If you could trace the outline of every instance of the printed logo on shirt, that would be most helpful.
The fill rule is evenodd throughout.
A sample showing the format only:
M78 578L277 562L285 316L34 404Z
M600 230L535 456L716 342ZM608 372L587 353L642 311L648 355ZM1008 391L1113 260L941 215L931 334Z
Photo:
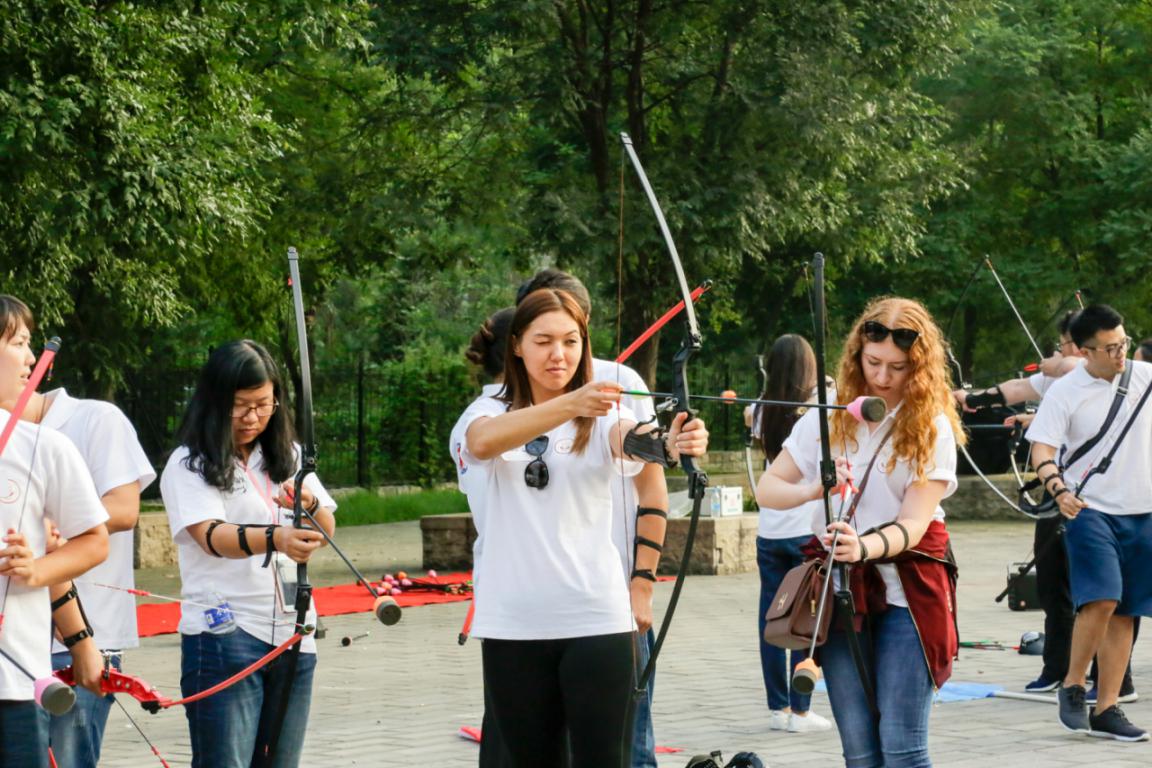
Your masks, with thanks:
M571 453L573 446L573 440L570 438L565 438L558 441L555 446L555 452L558 454L567 454Z
M457 458L458 468L458 474L462 476L468 472L468 468L464 461L462 454L462 446L460 442L455 443L455 450Z
M5 493L0 499L0 503L5 504L15 504L21 497L21 488L15 480L9 478L7 487Z

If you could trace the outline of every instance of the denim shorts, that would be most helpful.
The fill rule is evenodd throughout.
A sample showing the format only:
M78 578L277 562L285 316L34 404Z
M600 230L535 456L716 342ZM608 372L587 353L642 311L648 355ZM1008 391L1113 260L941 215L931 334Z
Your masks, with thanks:
M1116 615L1152 616L1152 544L1152 514L1118 515L1107 514L1090 508L1086 508L1066 524L1065 545L1067 549L1073 602L1077 609L1088 603L1099 601L1117 601Z

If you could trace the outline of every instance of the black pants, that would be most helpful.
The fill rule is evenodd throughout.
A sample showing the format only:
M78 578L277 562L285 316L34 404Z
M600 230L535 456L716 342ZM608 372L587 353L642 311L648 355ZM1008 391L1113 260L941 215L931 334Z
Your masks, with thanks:
M630 725L624 722L632 681L632 633L615 634L556 640L484 640L482 655L487 700L512 768L553 768L561 763L566 749L565 730L569 733L573 768L598 768L621 765L626 747L624 736Z
M1044 628L1043 677L1050 680L1065 680L1069 667L1072 633L1075 617L1070 589L1068 560L1063 540L1062 515L1051 518L1037 520L1035 525L1034 550L1036 557L1037 590L1040 603L1045 615Z

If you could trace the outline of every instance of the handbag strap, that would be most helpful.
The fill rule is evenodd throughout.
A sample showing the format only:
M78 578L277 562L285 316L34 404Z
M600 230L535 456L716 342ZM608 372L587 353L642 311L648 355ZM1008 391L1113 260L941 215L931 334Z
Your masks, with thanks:
M853 519L857 508L863 494L866 489L873 468L883 448L891 435L891 428L886 433L874 452L867 466L866 470L855 495L852 500L846 516L843 519L849 523Z

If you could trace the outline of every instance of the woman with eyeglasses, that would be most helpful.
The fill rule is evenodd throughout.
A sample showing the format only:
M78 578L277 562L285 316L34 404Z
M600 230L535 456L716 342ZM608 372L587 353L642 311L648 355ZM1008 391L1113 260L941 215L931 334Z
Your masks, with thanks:
M665 439L652 439L650 424L638 429L628 409L619 408L622 387L613 381L592 381L592 359L586 315L568 292L542 288L520 301L511 325L503 391L498 396L478 399L465 413L465 445L460 459L483 470L485 501L485 544L475 563L476 607L472 635L483 639L483 666L489 701L513 766L529 768L562 765L565 730L570 736L572 768L620 765L632 733L623 720L633 682L632 635L634 630L629 591L613 539L611 487L642 468L640 460L625 452L624 445L670 466L681 455L700 456L707 447L707 432L702 421L677 414Z
M889 410L881 423L856 422L841 411L830 415L830 443L839 483L863 486L852 520L835 520L818 534L827 549L838 534L831 558L849 564L850 584L856 608L855 636L864 652L864 686L844 627L835 616L827 642L818 651L847 766L929 766L928 721L934 692L948 679L958 645L955 610L955 572L940 502L955 490L956 441L964 439L950 391L941 332L927 310L918 302L900 297L871 301L846 338L837 381L838 400L844 404L862 395L884 398ZM784 509L821 498L819 412L811 410L800 419L757 489L760 504ZM846 508L838 494L833 501L833 511Z
M279 368L261 345L246 339L225 344L213 351L203 369L179 431L180 445L169 459L161 477L161 492L178 552L183 601L181 606L182 694L187 697L228 679L291 637L295 628L294 593L297 562L306 562L324 542L321 532L291 527L293 477L300 463L289 414L280 404L285 393ZM194 768L237 768L260 762L267 747L269 725L286 693L289 698L283 727L276 749L275 766L286 767L298 765L308 713L317 650L314 635L304 636L294 679L286 679L282 665L273 664L217 693L186 706ZM314 474L301 487L302 504L329 535L333 534L335 504ZM308 623L315 624L315 609L310 610Z

